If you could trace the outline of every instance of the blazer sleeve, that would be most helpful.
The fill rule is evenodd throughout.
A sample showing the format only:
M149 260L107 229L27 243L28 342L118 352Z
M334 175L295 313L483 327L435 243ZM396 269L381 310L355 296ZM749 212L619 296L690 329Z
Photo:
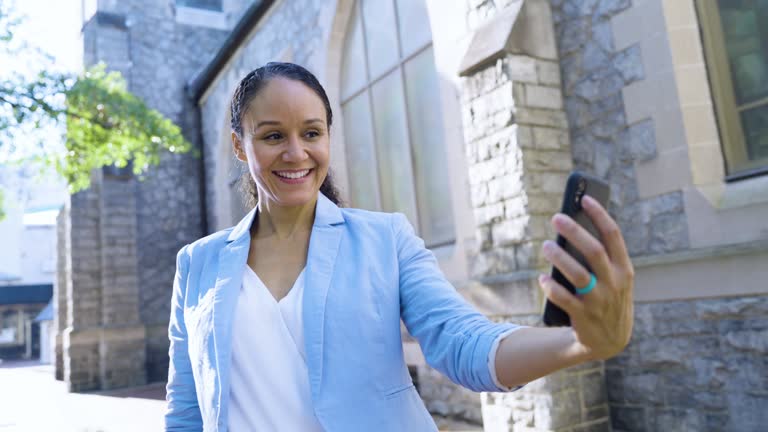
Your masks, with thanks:
M489 368L489 356L495 342L502 334L518 327L513 324L494 324L467 303L445 278L433 254L425 246L423 240L416 236L412 227L403 214L395 213L393 217L393 229L396 237L399 268L399 284L401 316L410 333L419 342L428 364L442 373L454 382L474 391L500 391Z
M168 382L166 387L167 393L167 409L165 415L165 431L201 431L203 427L202 418L198 403L188 348L187 333L184 318L183 308L189 267L189 258L186 245L177 253L177 264L173 287L169 328L169 337L170 341Z

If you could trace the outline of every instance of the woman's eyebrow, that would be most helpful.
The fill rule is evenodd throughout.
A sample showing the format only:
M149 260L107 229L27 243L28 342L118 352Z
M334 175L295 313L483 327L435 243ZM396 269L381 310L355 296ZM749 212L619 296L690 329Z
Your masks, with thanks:
M278 121L266 120L268 121L262 121L257 124L255 128L256 129L261 128L259 127L271 125L274 126L282 124Z
M281 124L279 121L269 120L258 122L255 128L256 129L260 128L263 126L278 126ZM318 118L311 118L313 119L308 119L304 121L304 124L319 123L323 123L323 120Z

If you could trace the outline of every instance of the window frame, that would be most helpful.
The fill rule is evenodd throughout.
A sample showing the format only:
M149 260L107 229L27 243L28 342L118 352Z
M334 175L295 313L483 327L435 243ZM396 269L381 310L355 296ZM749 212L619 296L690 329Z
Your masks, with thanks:
M733 81L726 49L719 7L716 0L696 0L696 9L699 16L700 30L704 54L704 62L709 75L709 79L724 159L726 175L725 180L730 181L740 180L768 173L768 160L764 159L749 161L747 155L747 146L744 131L739 115L740 111L761 106L768 106L768 96L745 104L740 109L734 96Z

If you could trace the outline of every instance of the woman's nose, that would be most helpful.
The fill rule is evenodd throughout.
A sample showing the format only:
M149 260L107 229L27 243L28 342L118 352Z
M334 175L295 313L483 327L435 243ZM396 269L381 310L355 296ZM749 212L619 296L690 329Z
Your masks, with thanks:
M302 140L297 137L291 137L288 141L288 146L286 150L283 154L283 160L287 162L300 162L308 158L308 156L304 147Z

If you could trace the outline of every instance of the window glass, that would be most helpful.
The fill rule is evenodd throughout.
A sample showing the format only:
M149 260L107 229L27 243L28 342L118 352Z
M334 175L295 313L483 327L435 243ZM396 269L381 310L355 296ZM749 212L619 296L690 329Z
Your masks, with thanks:
M427 244L439 244L448 242L453 240L455 230L451 206L452 202L450 194L446 152L443 133L439 85L432 51L430 47L407 62L405 66L406 88L411 141L419 144L414 146L414 162L419 213L420 217L421 234Z
M430 43L432 38L430 29L429 20L426 3L422 0L396 0L397 11L400 34L403 36L400 40L402 48L402 57L408 57L419 49L424 47Z
M341 104L344 118L345 148L350 181L352 205L372 210L395 211L404 213L428 246L443 245L455 241L455 230L444 141L438 74L435 67L426 5L423 0L361 0L353 10L344 43L342 63Z
M342 109L344 118L345 148L349 178L350 190L350 197L354 206L370 210L380 211L378 170L374 145L373 128L371 118L369 93L365 91L344 104Z
M344 54L342 64L342 69L341 96L343 100L348 98L365 86L367 82L366 69L366 65L364 60L365 56L365 49L363 36L362 23L355 4L352 14L344 43Z
M764 97L768 95L768 59L766 45L768 34L768 2L721 0L720 2L724 41L726 48L731 70L732 80L738 104L745 104Z
M209 10L214 11L223 11L223 0L176 0L176 4L179 6L194 8Z
M397 37L397 28L393 0L362 0L363 21L369 70L371 79L375 80L398 63L399 57Z
M372 89L374 116L374 127L377 146L377 154L379 165L380 184L383 210L391 212L396 211L403 212L414 226L418 226L410 145L407 128L405 102L400 70L396 69L375 84Z

